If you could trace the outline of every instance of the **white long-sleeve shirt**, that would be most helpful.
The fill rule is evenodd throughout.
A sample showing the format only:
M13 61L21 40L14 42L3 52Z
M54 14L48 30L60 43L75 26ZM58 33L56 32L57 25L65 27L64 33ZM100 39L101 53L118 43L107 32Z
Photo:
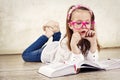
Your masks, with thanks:
M43 50L41 56L41 61L44 63L59 62L67 62L65 61L69 62L73 62L71 61L78 62L85 60L88 60L94 62L96 62L98 59L98 53L97 49L95 53L90 53L92 52L88 51L88 55L87 56L83 56L80 52L80 54L76 54L69 50L67 47L66 43L63 42L61 45L60 42L56 41L54 42L53 42L49 44L47 44L47 45Z

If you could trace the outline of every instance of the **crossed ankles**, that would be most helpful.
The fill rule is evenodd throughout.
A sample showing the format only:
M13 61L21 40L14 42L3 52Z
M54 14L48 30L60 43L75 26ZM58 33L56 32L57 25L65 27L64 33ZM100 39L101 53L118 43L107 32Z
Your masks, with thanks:
M60 32L59 26L58 22L53 21L49 21L48 23L43 26L43 30L45 31L45 35L49 38L54 35L54 33Z

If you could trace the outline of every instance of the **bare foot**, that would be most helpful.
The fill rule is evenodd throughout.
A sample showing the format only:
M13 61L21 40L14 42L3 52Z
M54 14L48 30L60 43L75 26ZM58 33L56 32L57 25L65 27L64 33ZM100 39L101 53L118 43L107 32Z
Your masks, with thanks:
M43 27L44 32L46 27L51 27L54 33L57 32L61 31L60 30L59 25L59 23L55 21L50 20L52 21L47 22Z
M46 27L45 30L45 34L49 39L54 33L51 27Z

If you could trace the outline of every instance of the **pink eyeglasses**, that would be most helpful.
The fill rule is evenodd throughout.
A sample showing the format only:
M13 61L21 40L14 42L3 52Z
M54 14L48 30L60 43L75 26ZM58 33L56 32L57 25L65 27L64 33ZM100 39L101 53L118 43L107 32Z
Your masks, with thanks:
M83 22L77 21L72 21L68 23L73 27L73 29L77 30L84 29L89 29L91 27L87 25L91 24L92 23L88 22L81 21ZM76 27L77 26L79 27Z

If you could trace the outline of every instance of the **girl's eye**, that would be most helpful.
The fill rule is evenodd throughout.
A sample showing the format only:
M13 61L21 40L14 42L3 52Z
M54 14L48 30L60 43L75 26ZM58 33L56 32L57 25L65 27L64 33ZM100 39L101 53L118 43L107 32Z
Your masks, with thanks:
M77 25L81 25L81 22L77 22Z
M70 24L74 25L77 23L73 22Z
M73 26L77 23L74 22L70 22L70 25Z
M91 24L88 22L86 22L86 24Z

